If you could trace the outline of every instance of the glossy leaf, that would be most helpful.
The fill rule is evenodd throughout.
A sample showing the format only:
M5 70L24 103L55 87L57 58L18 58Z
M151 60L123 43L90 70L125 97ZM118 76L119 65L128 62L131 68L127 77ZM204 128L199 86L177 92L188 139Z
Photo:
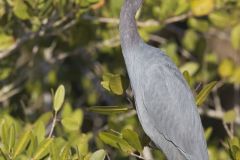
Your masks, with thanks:
M105 152L102 148L101 150L99 150L93 153L90 158L89 160L104 160L106 156L106 150Z
M53 140L52 138L47 138L49 139L44 139L39 145L37 149L33 155L33 156L32 160L38 160L42 158L47 155L50 151L50 146Z
M124 90L123 83L122 79L120 75L116 74L106 73L108 74L104 74L103 77L103 82L102 80L101 84L103 87L104 88L109 91L110 91L115 94L118 95L122 95Z
M209 15L209 20L210 18L211 23L217 27L221 28L225 28L229 26L230 26L230 20L231 18L229 14L225 12L215 11L217 12L214 12Z
M33 132L35 136L36 135L38 142L39 144L45 137L45 133L46 135L45 131L45 127L43 123L44 122L39 121L41 122L36 123L34 126Z
M100 132L99 134L99 138L105 143L112 146L113 147L117 148L122 151L124 152L131 153L135 150L135 149L128 144L127 141L126 141L118 136L115 135L111 133L105 132Z
M14 124L12 124L9 129L8 136L9 134L8 141L9 141L8 144L8 151L11 152L12 151L15 144L16 134L16 130Z
M190 18L188 21L188 25L193 29L197 31L204 32L208 31L209 27L209 25L207 21L205 20L198 19L194 18Z
M191 86L191 78L188 71L184 71L183 74L184 77L188 84Z
M89 110L93 112L96 112L102 114L115 114L125 112L130 110L133 109L126 106L93 106L95 107L90 107Z
M28 7L23 0L15 0L13 6L13 11L15 15L19 18L23 20L26 20L30 18L30 16L28 12Z
M82 124L83 120L83 114L82 110L78 109L77 110L73 112L71 116L63 118L61 121L61 122L65 129L67 129L69 131L74 131L79 130Z
M212 133L213 129L212 127L208 127L205 131L204 133L206 141L208 141L208 140L210 137Z
M186 63L180 67L180 71L183 73L185 71L187 71L190 76L192 76L196 73L199 68L199 64L194 62L189 62L187 63Z
M57 89L55 94L54 96L54 100L53 105L55 112L58 112L62 106L64 101L65 95L65 89L63 85L60 85Z
M32 130L28 130L24 132L20 137L15 145L13 154L13 158L16 158L16 156L23 152L27 146L30 140L32 132L30 131Z
M197 96L196 99L196 104L199 106L203 104L207 98L210 92L211 92L213 88L217 83L217 81L214 81L204 86L203 88Z
M234 67L234 66L233 62L229 59L224 59L220 64L218 68L218 72L221 77L226 78L227 78L232 75Z
M185 48L189 51L194 51L195 48L199 39L198 35L195 31L190 29L191 30L187 30L183 38L183 44Z
M203 16L208 14L213 10L214 6L214 0L191 0L190 3L191 8L192 12L195 16Z
M132 130L128 129L124 129L122 132L123 139L124 139L134 148L139 152L142 152L143 148L140 141L138 134Z
M12 46L15 42L14 37L12 37L12 36L1 33L0 34L0 51L7 49Z

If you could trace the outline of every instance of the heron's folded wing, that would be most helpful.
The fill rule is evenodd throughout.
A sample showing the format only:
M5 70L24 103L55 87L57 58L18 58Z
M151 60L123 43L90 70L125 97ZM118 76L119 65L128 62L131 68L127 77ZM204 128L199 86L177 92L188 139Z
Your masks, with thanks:
M185 81L181 73L177 69L176 67L168 64L155 64L157 65L152 65L145 70L145 77L144 83L142 87L143 95L142 93L143 98L144 106L153 124L157 131L165 137L167 141L174 144L177 148L183 152L188 153L192 153L191 151L195 149L194 144L199 142L198 134L202 137L202 132L200 120L197 112L194 100L192 94Z

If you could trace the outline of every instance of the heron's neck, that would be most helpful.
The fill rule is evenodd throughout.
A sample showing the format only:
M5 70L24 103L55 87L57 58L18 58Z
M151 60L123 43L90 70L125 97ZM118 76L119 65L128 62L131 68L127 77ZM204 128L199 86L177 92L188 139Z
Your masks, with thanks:
M125 2L123 6L122 7L120 17L120 23L119 30L120 28L121 46L124 54L130 49L134 48L141 40L137 30L137 27L135 19L135 15L138 9L141 7L143 0L125 0Z

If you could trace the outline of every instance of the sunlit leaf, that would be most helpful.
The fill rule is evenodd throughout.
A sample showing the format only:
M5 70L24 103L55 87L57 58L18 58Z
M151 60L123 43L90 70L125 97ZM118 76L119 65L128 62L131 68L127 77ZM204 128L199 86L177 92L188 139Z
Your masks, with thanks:
M187 63L186 63L180 67L180 71L183 73L185 71L187 71L190 76L192 76L196 73L199 68L199 64L195 62L189 62Z
M231 23L230 22L231 18L229 14L225 12L216 11L216 12L211 13L209 16L209 18L212 24L216 26L216 27L223 28L230 26Z
M120 75L115 75L117 76L113 76L110 80L109 85L112 92L118 95L122 95L123 93L123 86L122 81Z
M208 127L205 131L204 133L206 141L207 139L207 142L212 133L213 129L212 127Z
M8 145L8 150L11 154L11 150L12 151L15 144L16 134L16 130L14 124L12 124L9 129L9 130L8 134L9 132L8 136L9 135L8 139L9 143L8 141L9 144Z
M183 74L184 77L188 84L191 86L191 78L188 71L184 71Z
M225 113L223 119L223 120L225 123L229 123L234 122L237 116L237 114L235 110L233 109L234 110L230 110L226 112Z
M191 8L192 12L195 16L203 16L208 14L213 10L214 6L214 0L191 0L190 3Z
M124 129L122 132L123 139L125 139L128 143L129 144L139 152L142 152L143 148L140 141L138 134L132 130L128 129Z
M1 33L0 34L0 51L7 49L12 46L15 42L14 37L12 37L12 36Z
M107 73L103 75L103 82L102 80L101 84L103 87L104 88L109 91L110 91L115 94L118 95L122 95L124 90L123 83L121 76L119 74L115 74Z
M106 152L102 149L100 150L99 150L93 153L90 158L89 160L104 160L106 156Z
M135 149L128 144L127 141L126 141L120 137L115 135L111 133L105 132L100 132L99 134L99 138L105 143L113 147L117 148L122 151L125 152L130 153L134 151Z
M32 130L27 130L26 132L22 133L22 134L15 145L13 154L13 158L14 158L18 155L24 151L28 144L30 140L32 132L30 131Z
M71 116L63 118L61 121L61 122L65 129L67 129L69 131L74 131L79 130L82 124L83 120L83 114L82 110L78 109L72 113Z
M218 72L221 77L226 78L232 75L234 67L234 66L233 62L229 59L224 59L220 64L218 68Z
M93 112L96 112L102 114L113 114L125 112L130 110L133 109L126 106L93 106L95 107L90 107L89 110Z
M236 67L233 72L230 78L230 81L236 84L240 84L240 66L238 67Z
M24 2L23 0L15 0L13 6L13 11L15 15L19 18L23 20L26 20L30 18L30 16L28 12L28 7Z
M191 30L187 30L183 38L183 44L186 49L190 51L194 51L195 48L199 39L198 35L194 30L190 29Z
M58 112L62 106L64 101L65 95L65 89L63 85L60 85L57 89L55 94L54 96L54 100L53 105L55 112Z
M212 90L213 88L217 83L217 81L214 81L204 86L202 90L200 92L196 97L196 103L199 107L200 106L204 103L207 98L209 94Z
M190 18L188 21L188 25L195 30L202 32L204 32L208 31L209 25L207 21L206 20L202 20L194 18Z
M47 155L50 151L50 146L53 141L53 139L51 138L46 138L48 139L44 139L39 145L38 148L35 152L32 159L34 160L38 160L42 158Z
M240 24L237 25L232 29L231 34L231 41L233 48L238 49L240 49Z
M189 9L190 5L189 6L188 0L179 0L177 1L178 5L175 11L175 15L177 15L181 14L185 12Z
M33 132L35 136L36 135L38 142L39 144L44 138L46 133L45 132L45 128L44 123L40 121L41 122L36 123L34 126Z

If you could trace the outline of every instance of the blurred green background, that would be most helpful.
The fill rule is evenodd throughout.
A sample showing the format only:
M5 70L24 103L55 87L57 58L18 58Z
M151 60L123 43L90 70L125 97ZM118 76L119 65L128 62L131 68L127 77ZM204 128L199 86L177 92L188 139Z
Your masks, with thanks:
M149 146L149 140L144 133L135 113L133 99L124 62L121 51L118 27L120 9L124 0L0 0L0 7L0 132L0 159L63 159L101 160L106 159L120 160L153 159L164 159L163 153L151 147L146 147L142 153L143 146ZM188 81L195 96L201 116L208 145L210 160L217 160L240 159L240 120L239 116L240 98L240 0L145 0L143 6L136 16L138 22L139 32L145 42L162 50L173 60ZM60 84L63 84L58 93L56 90ZM64 104L59 103L64 99Z

